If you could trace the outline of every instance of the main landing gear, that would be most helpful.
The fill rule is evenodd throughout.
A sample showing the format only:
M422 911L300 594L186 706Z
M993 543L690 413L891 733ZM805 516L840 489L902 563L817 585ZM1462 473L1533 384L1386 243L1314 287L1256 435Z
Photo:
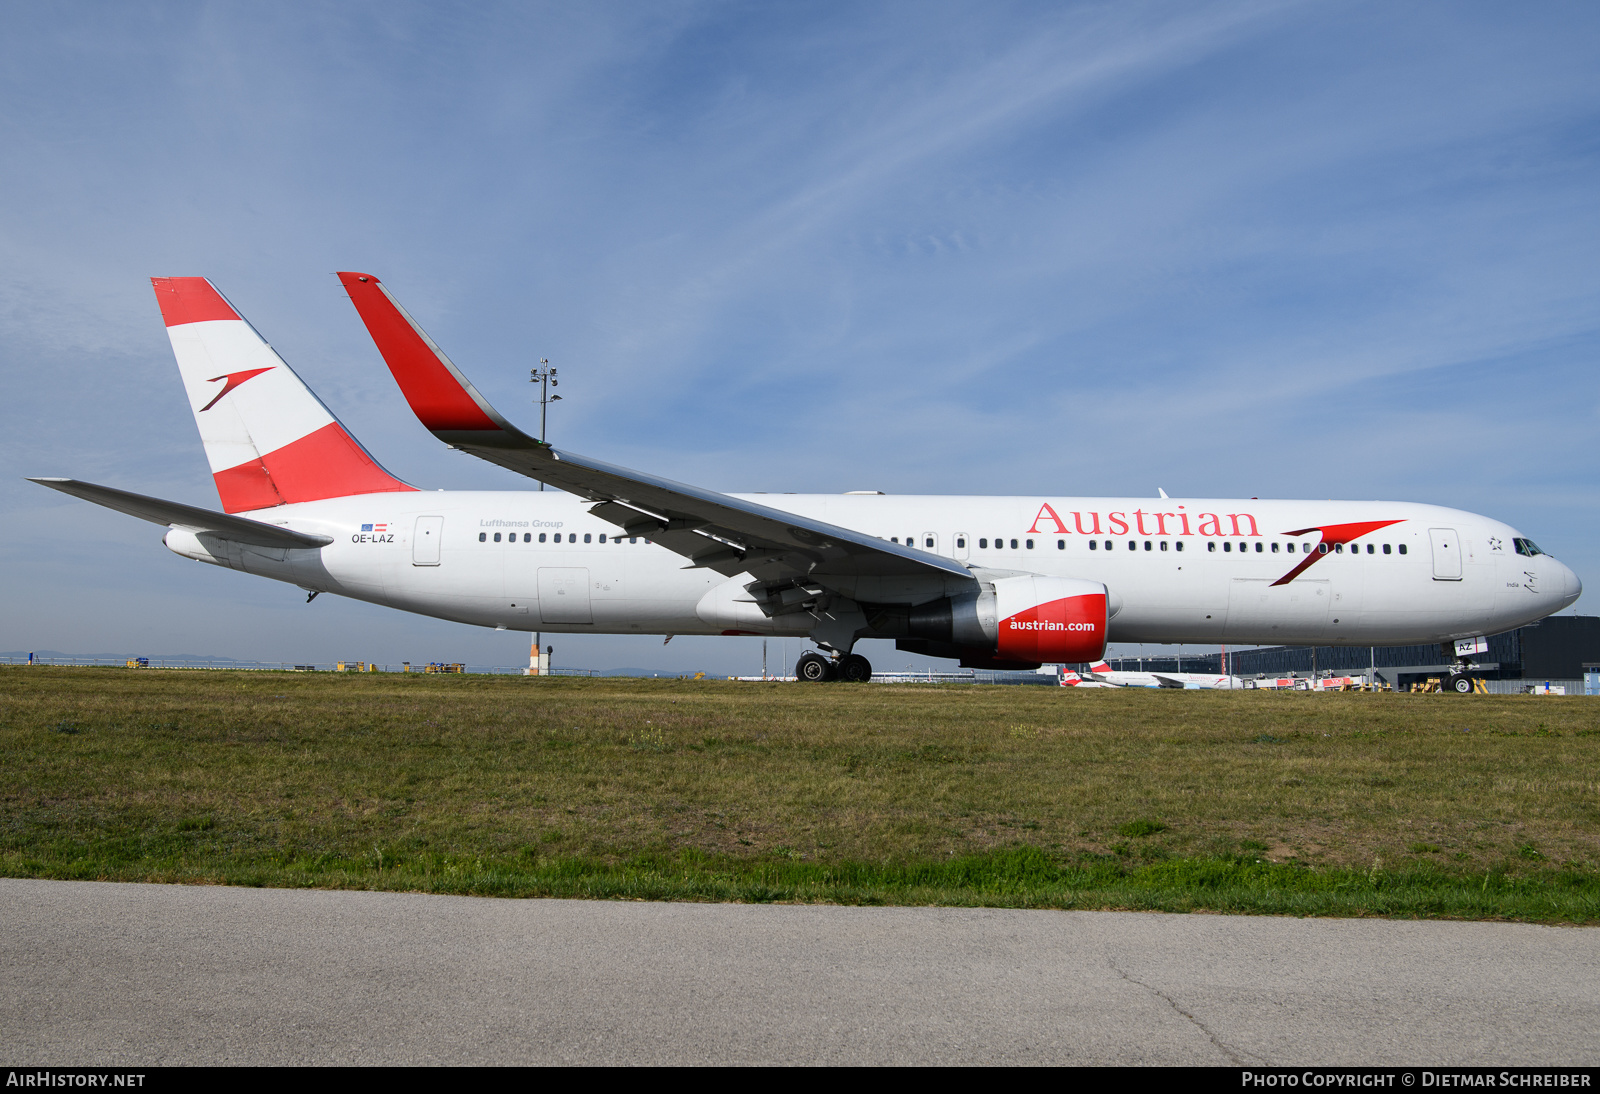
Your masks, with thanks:
M804 682L819 682L836 681L857 683L870 681L872 675L872 667L867 659L859 655L850 654L833 660L814 650L802 655L796 664L795 673L797 680Z

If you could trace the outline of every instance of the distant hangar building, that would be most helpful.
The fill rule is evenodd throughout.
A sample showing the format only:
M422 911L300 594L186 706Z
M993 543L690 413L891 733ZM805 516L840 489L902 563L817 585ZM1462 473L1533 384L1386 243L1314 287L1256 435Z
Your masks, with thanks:
M1560 615L1488 638L1488 652L1473 656L1474 674L1487 680L1579 682L1600 663L1600 616ZM1227 652L1228 670L1240 677L1322 674L1357 675L1375 671L1383 682L1402 688L1428 677L1446 675L1456 667L1438 644L1385 647L1268 647ZM1221 652L1198 656L1111 659L1113 669L1207 673L1222 673Z

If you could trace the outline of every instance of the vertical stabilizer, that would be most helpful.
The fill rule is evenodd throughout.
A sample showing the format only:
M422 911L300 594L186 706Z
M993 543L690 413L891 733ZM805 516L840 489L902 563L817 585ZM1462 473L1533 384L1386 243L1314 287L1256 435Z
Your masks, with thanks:
M204 277L151 278L224 510L232 514L290 503L361 494L414 490L381 468L283 360Z

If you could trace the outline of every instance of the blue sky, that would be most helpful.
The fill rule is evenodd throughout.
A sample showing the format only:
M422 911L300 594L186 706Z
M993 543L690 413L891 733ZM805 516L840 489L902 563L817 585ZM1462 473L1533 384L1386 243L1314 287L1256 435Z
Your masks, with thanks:
M578 451L725 490L1031 493L1396 498L1458 506L1512 521L1600 589L1595 440L1600 421L1600 9L1584 3L892 3L420 4L15 4L0 48L0 510L5 513L0 649L219 653L263 659L515 662L523 640L324 597L308 608L293 588L189 563L161 548L157 528L22 483L21 475L66 475L213 506L214 493L147 280L152 274L211 276L387 467L424 487L519 489L518 479L438 446L408 413L335 279L338 268L378 273L495 403L531 423L526 368L548 356L564 377L551 438ZM748 640L565 639L567 664L752 671L760 653Z

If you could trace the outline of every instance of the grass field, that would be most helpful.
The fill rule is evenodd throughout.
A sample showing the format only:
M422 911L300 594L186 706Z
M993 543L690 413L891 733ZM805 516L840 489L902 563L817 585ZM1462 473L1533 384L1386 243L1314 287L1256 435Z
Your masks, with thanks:
M805 685L617 679L317 674L0 667L0 873L12 876L390 889L479 894L1117 908L1344 915L1373 914L1600 922L1600 701L1556 697L1083 690L959 685Z

